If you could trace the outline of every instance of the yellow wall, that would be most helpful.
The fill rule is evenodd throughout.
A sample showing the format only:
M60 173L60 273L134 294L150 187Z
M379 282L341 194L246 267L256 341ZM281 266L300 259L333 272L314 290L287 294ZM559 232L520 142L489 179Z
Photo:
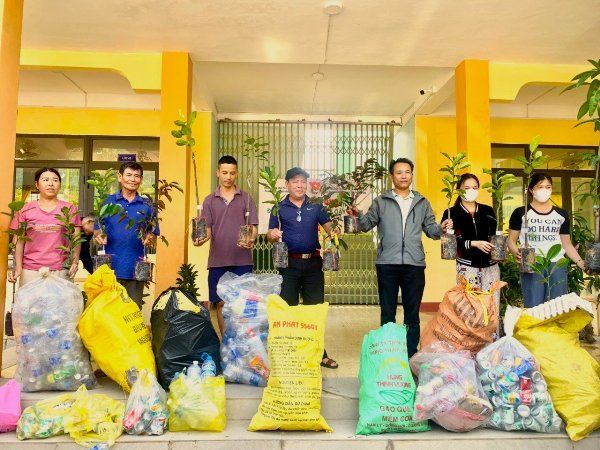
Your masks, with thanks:
M456 153L456 121L454 117L416 116L416 165L417 175L415 188L429 199L439 220L447 203L441 192L442 184L439 169L445 162L439 152ZM571 145L594 146L598 145L598 138L591 126L574 128L576 121L566 120L534 119L500 119L491 119L491 142L507 144L515 143L522 144L529 142L538 133L542 138L541 144L554 145ZM440 242L424 238L424 244L428 264L426 272L427 281L423 302L440 302L445 292L455 284L455 262L440 260Z

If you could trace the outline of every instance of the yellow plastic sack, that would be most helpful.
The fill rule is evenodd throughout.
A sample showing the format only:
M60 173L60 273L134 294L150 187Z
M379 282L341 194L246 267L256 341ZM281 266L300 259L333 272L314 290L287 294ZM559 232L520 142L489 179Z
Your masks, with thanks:
M86 279L84 286L88 301L78 325L78 329L85 346L90 352L96 362L102 370L129 393L130 387L127 381L127 371L134 367L139 370L145 369L156 376L155 363L151 345L151 337L148 329L144 324L142 314L139 308L128 296L125 288L117 282L114 272L104 265Z
M176 431L194 430L203 431L222 431L226 425L226 408L225 381L223 376L209 377L197 380L191 378L182 372L170 385L167 406L169 410L169 431Z
M122 433L122 425L125 406L122 402L117 401L103 394L89 393L83 385L74 394L75 401L63 420L64 432L69 434L79 445L90 447L97 443L106 443L111 447Z
M585 349L579 346L578 332L591 322L592 315L582 310L576 309L544 321L522 313L515 327L514 337L522 343L534 356L540 367L548 386L548 390L556 410L566 424L566 431L573 441L581 440L600 426L600 366Z
M324 349L324 337L328 304L290 306L278 295L268 295L267 312L269 321L268 354L271 366L270 376L260 405L249 426L248 431L271 430L296 430L333 431L320 413L322 385L321 368L320 364Z
M35 405L25 408L17 424L16 436L19 440L34 439L41 439L62 434L64 433L63 419L66 415L75 401L74 393L71 392L37 402Z

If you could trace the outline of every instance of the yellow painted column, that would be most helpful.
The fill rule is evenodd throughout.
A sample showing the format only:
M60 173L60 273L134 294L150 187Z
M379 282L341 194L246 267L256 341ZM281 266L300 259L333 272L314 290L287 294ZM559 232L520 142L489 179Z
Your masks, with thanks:
M174 128L173 121L178 119L180 111L188 115L191 108L192 84L192 63L188 53L180 52L164 52L162 62L159 171L160 178L170 182L177 181L184 190L184 194L174 192L172 204L167 202L166 213L162 215L161 232L169 242L169 247L159 242L157 249L156 285L155 289L156 295L175 283L180 265L187 261L187 247L190 212L189 206L190 154L185 148L177 146L170 132Z
M2 160L0 167L0 179L2 183L0 190L0 208L4 211L9 209L5 206L12 201L14 176L14 151L15 147L18 100L19 68L23 11L23 0L13 0L4 2L0 40L0 156ZM4 318L6 289L8 250L8 235L4 232L8 229L9 221L8 216L0 215L0 336L4 335ZM0 368L1 366L3 345L0 345Z
M491 168L491 134L489 88L489 61L477 60L465 60L460 63L455 70L456 127L456 139L458 151L466 152L471 166L468 170L478 176L482 184L489 180L489 176L483 174L483 168ZM492 201L488 193L481 191L479 200L486 203Z

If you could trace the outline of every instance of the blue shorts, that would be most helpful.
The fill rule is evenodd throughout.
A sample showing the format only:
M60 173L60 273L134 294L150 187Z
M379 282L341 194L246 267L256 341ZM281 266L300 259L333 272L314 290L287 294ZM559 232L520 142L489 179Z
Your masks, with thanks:
M217 286L218 282L223 275L227 272L231 272L239 276L248 273L252 273L253 269L253 265L244 265L240 266L229 266L221 267L209 268L208 279L209 299L211 303L217 304L223 300L217 295Z

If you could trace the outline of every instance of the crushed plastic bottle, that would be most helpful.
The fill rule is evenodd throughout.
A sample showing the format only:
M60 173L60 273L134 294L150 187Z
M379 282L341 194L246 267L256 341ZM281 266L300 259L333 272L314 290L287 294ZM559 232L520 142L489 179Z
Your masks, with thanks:
M207 352L202 354L203 363L201 367L201 371L200 378L212 377L216 376L217 370L216 365L214 361L211 356Z

